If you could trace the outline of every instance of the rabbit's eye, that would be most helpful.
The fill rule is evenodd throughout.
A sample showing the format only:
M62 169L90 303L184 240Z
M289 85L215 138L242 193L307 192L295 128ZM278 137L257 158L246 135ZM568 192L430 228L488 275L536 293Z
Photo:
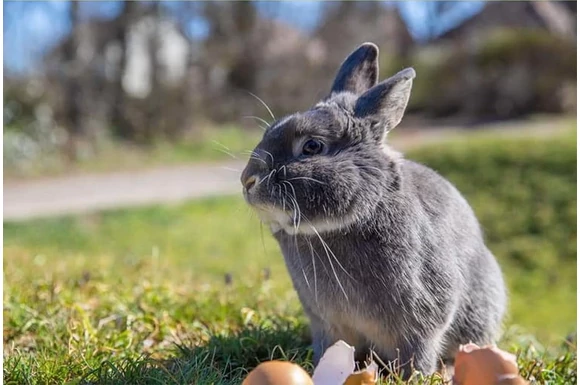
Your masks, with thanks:
M304 144L302 150L302 154L305 155L315 155L321 153L323 149L323 144L319 140L313 139L308 139Z

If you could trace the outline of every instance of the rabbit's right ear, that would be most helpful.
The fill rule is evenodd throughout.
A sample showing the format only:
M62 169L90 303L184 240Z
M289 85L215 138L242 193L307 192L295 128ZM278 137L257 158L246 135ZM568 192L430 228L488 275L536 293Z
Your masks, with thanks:
M414 68L406 68L393 76L370 89L358 98L354 110L354 116L358 118L365 118L370 119L373 123L373 132L378 140L384 139L384 135L399 124L402 118L409 99L413 80L416 75Z
M359 95L376 85L378 80L378 47L372 43L364 43L352 53L347 58L340 67L335 79L331 90L331 94L345 91L349 91Z

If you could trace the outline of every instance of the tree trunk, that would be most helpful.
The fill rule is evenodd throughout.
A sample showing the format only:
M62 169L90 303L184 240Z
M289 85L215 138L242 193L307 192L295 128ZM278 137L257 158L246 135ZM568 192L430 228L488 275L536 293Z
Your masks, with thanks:
M113 88L112 99L112 114L111 119L113 126L113 132L117 137L128 140L134 139L135 135L135 131L129 119L126 118L126 97L122 82L127 69L127 41L129 29L133 20L134 13L137 3L129 0L124 0L122 10L116 24L116 39L120 47L120 58L117 69L115 82Z
M141 139L149 144L159 132L163 133L164 129L164 125L160 118L161 103L163 98L161 94L163 91L160 85L160 77L162 70L159 58L160 38L160 31L159 24L161 20L161 12L160 1L153 1L152 8L152 14L154 21L154 29L149 41L149 59L151 64L150 71L150 82L151 88L148 98L147 123Z
M64 57L66 65L65 81L66 95L66 110L65 114L67 133L66 153L69 161L74 163L78 158L78 151L79 143L84 133L82 117L80 74L79 62L77 57L78 41L79 2L76 0L72 0L70 5L69 16L71 24L71 31L70 38L64 48Z

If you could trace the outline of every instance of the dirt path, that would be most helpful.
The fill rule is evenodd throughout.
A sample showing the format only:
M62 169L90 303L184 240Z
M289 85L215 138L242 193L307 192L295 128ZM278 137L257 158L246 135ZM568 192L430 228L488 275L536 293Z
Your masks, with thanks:
M62 177L30 181L4 181L4 220L13 221L41 217L88 212L105 209L182 201L188 199L240 193L239 175L244 166L242 162L236 161L210 165L199 164L158 168L139 171L92 175ZM457 134L457 129L434 129L418 131L408 128L405 134L393 138L390 142L393 147L400 150L406 150L419 145L444 141ZM540 124L532 123L526 124L525 129L520 123L511 127L504 124L500 127L489 130L497 130L498 134L537 136L551 135L560 129L554 129L558 124L548 127L545 122Z

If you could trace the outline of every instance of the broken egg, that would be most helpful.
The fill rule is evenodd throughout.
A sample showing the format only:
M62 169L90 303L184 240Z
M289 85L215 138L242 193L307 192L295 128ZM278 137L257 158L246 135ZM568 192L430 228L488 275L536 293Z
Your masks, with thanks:
M260 364L250 372L241 385L314 385L313 381L306 371L297 365L286 361L268 361Z
M326 350L319 363L315 369L312 378L299 366L288 362L278 361L270 361L262 363L248 374L242 385L362 385L368 385L375 384L378 376L378 366L373 362L365 369L358 372L354 372L355 367L354 354L354 348L341 340Z
M337 385L344 384L348 376L352 374L355 368L354 354L355 348L340 340L326 350L314 371L313 376L314 385Z
M373 362L363 370L355 372L354 348L343 341L340 340L327 349L321 359L313 374L314 385L370 385L376 382L378 375L378 366Z
M453 381L453 385L524 385L529 384L519 374L515 356L500 349L494 346L479 347L478 345L470 343L470 344L460 346L459 352L456 354Z
M364 369L355 373L354 348L341 340L326 350L314 372L312 378L298 365L282 361L270 361L262 363L248 374L242 385L374 385L378 379L378 365L373 361ZM488 346L482 347L471 343L461 346L456 356L453 380L453 385L530 385L519 374L515 356L494 346Z
M346 380L343 385L372 385L376 383L378 379L378 366L375 362L371 362L371 364L367 366L367 368L358 372L351 374Z

